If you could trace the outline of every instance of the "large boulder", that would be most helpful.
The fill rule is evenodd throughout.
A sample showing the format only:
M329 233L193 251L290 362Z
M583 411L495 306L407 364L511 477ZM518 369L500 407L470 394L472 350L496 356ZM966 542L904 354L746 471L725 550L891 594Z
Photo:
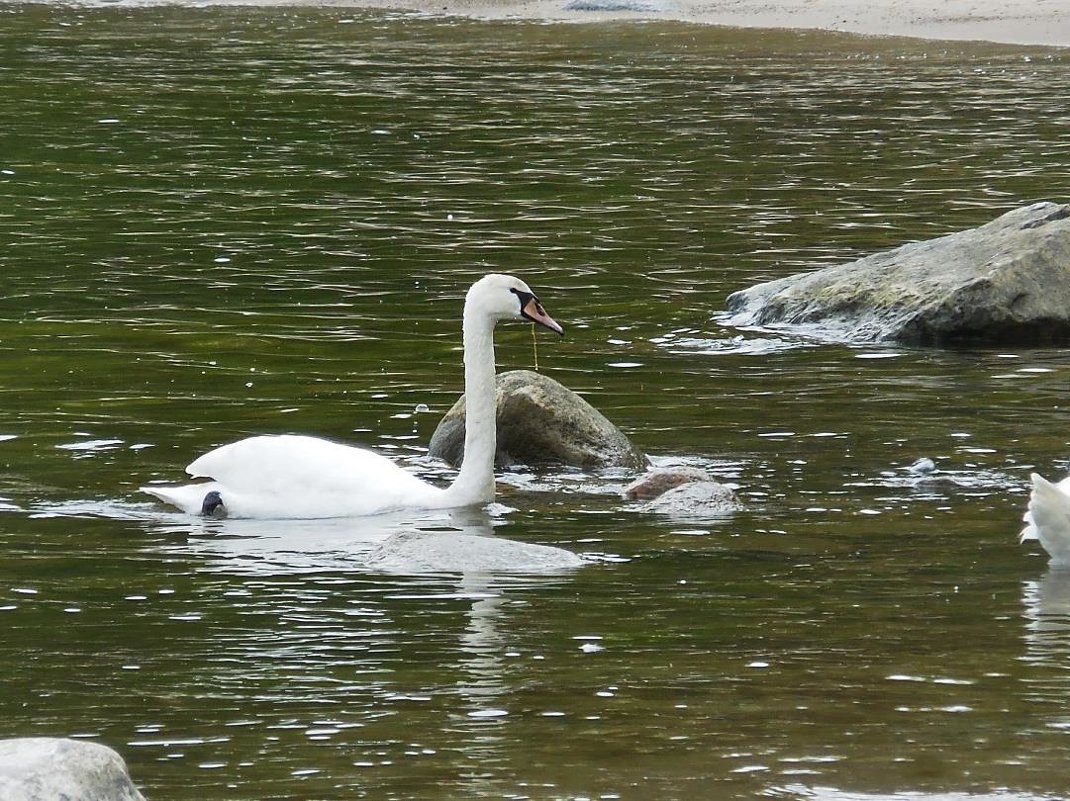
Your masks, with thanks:
M0 800L9 801L145 801L131 781L125 763L115 751L99 743L61 738L37 737L0 740Z
M853 342L893 342L928 345L975 344L1044 345L1070 342L1070 206L1044 202L1013 210L982 226L932 240L908 244L845 264L760 284L728 296L726 323L738 326L797 327L803 332Z
M646 468L647 459L620 430L582 398L558 382L539 373L521 370L500 373L497 377L497 446L496 461L499 466L516 465L562 464L586 468L619 467L637 470ZM428 454L456 466L463 459L465 404L463 395L445 415L432 436Z

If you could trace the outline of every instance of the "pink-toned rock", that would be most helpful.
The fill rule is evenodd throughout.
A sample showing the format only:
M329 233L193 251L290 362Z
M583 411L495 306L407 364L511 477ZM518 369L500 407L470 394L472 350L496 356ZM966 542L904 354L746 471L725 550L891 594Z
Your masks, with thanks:
M623 492L623 497L627 500L651 500L680 485L693 482L710 481L711 477L704 471L698 468L683 466L679 467L659 468L647 472L628 485Z

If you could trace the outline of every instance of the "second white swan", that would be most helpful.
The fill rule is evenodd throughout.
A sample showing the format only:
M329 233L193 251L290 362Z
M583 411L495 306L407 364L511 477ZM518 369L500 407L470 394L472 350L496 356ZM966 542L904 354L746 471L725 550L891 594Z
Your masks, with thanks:
M215 449L193 461L186 469L191 477L210 480L178 486L148 485L140 489L188 513L216 517L269 518L316 518L362 516L405 508L438 509L484 504L494 499L494 458L496 446L496 413L493 329L499 320L528 320L563 335L563 328L548 315L531 289L520 278L492 273L473 283L466 296L463 313L464 385L466 400L466 423L463 464L455 480L446 489L430 485L378 453L319 438L299 435L254 436Z
M1027 511L1023 518L1026 525L1020 534L1020 541L1038 540L1050 556L1052 565L1058 567L1070 567L1070 477L1065 478L1056 484L1048 481L1039 475L1031 473L1032 489Z

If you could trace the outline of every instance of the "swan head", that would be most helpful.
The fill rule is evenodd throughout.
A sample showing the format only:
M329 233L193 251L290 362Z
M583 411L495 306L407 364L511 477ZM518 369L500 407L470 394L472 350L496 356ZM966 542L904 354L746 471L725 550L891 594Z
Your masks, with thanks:
M538 298L525 282L513 276L500 274L488 274L473 284L466 295L466 311L484 315L495 321L504 320L526 320L563 335L563 327L551 318L542 306Z
M206 494L202 503L201 515L205 517L220 519L226 518L228 513L220 492L213 490Z

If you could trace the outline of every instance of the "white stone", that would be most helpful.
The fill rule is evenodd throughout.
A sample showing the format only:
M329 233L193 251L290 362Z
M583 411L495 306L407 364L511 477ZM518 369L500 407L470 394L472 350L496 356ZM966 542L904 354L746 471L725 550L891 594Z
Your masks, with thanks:
M114 750L95 742L60 738L35 737L0 740L0 798L4 801L145 801L131 780L124 761Z

